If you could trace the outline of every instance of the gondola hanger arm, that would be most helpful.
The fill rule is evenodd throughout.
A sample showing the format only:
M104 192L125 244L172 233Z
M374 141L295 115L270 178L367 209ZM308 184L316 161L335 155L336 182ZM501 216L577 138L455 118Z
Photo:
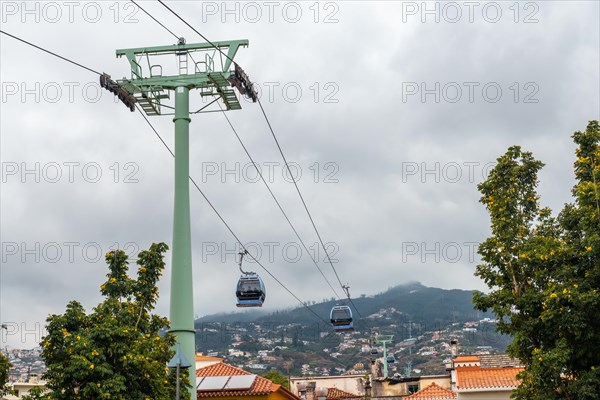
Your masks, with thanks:
M238 265L240 270L243 275L256 275L256 273L251 271L249 271L247 272L242 269L242 264L244 256L248 254L248 253L247 249L245 249L239 253L240 257L240 259Z

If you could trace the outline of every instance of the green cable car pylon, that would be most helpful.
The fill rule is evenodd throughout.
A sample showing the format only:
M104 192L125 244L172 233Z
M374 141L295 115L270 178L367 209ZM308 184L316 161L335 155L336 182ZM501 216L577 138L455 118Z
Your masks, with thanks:
M392 343L393 339L393 335L379 335L374 338L373 342L375 343L379 343L383 345L383 377L386 378L388 377L388 366L387 353L387 349L386 345L389 343Z
M131 68L131 78L113 81L105 73L101 77L101 85L116 94L133 112L137 102L147 115L164 115L163 108L174 108L173 119L175 127L175 183L170 308L171 331L175 335L184 355L193 365L188 369L191 387L190 398L195 399L196 378L195 369L195 342L190 215L189 186L189 154L190 90L198 89L204 104L192 114L205 112L242 109L232 86L251 99L256 102L256 93L245 73L233 60L239 48L248 46L248 40L240 40L193 44L186 44L182 37L177 45L126 49L116 50L117 57L126 56ZM177 62L175 74L163 75L163 65L154 63L157 58L173 62L168 56L174 56ZM170 91L174 92L174 107L164 104L170 100ZM225 106L217 109L210 108L219 101Z

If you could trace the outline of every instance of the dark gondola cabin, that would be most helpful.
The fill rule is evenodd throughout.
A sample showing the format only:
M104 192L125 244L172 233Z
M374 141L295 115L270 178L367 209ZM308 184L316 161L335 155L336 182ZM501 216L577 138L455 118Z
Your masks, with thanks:
M266 295L266 291L263 283L261 279L258 275L246 275L239 278L236 292L237 302L236 307L260 307L263 305Z
M332 308L330 315L330 320L335 331L338 332L350 331L354 330L353 325L353 321L351 309L347 306L336 306Z
M387 355L387 362L388 364L392 364L396 362L395 357L393 355L389 355L388 357Z

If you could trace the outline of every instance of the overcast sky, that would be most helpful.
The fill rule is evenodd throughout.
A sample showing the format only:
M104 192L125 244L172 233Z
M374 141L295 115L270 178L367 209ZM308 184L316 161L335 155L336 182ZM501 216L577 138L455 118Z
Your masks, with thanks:
M236 60L261 89L261 100L285 154L298 174L298 184L343 283L349 285L351 296L372 295L409 280L440 288L487 289L473 273L478 260L475 246L489 235L489 220L475 187L510 145L521 145L546 164L540 175L541 202L556 211L572 198L574 147L570 135L599 117L599 1L469 2L216 2L173 2L167 3L211 41L249 39L250 47L239 49ZM97 85L98 76L1 34L1 220L0 321L9 325L9 334L3 333L1 347L32 347L39 341L47 314L64 312L67 301L78 299L89 310L101 300L98 289L107 271L102 254L118 245L134 256L153 242L171 243L173 206L173 160L139 113L132 113ZM260 181L222 113L193 115L190 130L191 174L241 240L279 280L304 301L321 301L335 296ZM129 75L127 60L115 57L115 49L175 44L175 38L130 2L37 2L2 1L2 30L119 79ZM195 313L199 315L236 311L234 290L238 278L236 242L198 192L191 190L191 204ZM304 241L338 294L342 292L289 177L258 105L241 98L243 109L226 113ZM204 41L157 2L141 2L143 7L189 44ZM263 276L268 292L265 310L296 306L297 301L257 265L246 265ZM169 251L157 312L168 316L171 255ZM150 119L170 147L174 144L172 116L154 116ZM176 65L175 57L159 60L167 71ZM202 105L197 91L191 93L193 107Z

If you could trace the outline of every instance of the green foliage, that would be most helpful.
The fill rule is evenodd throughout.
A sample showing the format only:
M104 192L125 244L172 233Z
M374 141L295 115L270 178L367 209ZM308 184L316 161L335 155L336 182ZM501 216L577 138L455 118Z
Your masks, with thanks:
M120 250L107 253L105 258L109 268L108 279L100 288L105 300L93 309L93 313L87 314L81 304L76 301L70 301L63 315L50 315L47 320L47 335L41 343L43 350L42 355L47 366L45 377L49 391L48 399L69 400L100 399L172 399L175 395L175 379L173 371L169 371L166 365L174 354L175 337L170 332L161 336L160 332L170 324L166 318L151 314L158 297L157 282L164 268L163 254L168 248L165 243L151 245L150 250L139 252L137 279L132 279L127 275L128 265L127 256ZM185 386L189 380L184 377Z
M34 386L36 387L31 388L26 395L22 396L22 400L47 400L48 396L44 395L44 389L38 386Z
M8 393L8 389L7 384L9 377L9 371L11 366L12 366L9 362L8 357L1 353L0 354L0 396Z
M600 275L600 131L597 121L591 121L585 132L576 132L572 137L578 146L575 167L576 185L573 189L574 203L566 205L557 217L553 217L549 208L540 208L536 191L537 175L543 164L516 146L509 148L506 154L500 158L486 181L477 187L482 194L480 202L485 204L491 219L491 236L480 245L479 252L483 263L477 266L476 273L492 291L488 294L476 292L473 298L476 308L483 310L491 309L499 318L498 330L513 337L513 343L507 348L510 354L520 359L526 365L526 371L521 374L522 383L515 394L516 398L540 400L565 399L597 399L600 392Z
M271 380L273 383L278 384L286 388L287 389L289 389L289 384L288 377L287 377L278 371L276 370L271 370L262 375L262 376L267 379Z

